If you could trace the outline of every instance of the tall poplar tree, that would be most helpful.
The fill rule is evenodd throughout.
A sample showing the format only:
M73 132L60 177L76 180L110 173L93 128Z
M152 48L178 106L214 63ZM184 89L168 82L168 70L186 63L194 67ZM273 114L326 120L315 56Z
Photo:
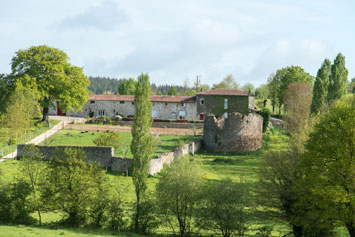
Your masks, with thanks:
M347 93L347 83L348 71L345 66L345 58L340 52L335 59L333 64L331 68L331 73L329 86L328 93L328 102L331 103L331 102L341 98L341 97Z
M132 178L135 186L136 200L136 210L134 221L134 226L136 231L140 231L140 226L141 208L140 204L147 188L147 182L149 167L150 156L152 155L153 138L149 132L152 122L151 112L152 110L152 105L150 99L150 86L148 74L141 74L138 78L136 89L134 102L135 106L135 115L134 124L132 128L132 134L131 149L134 159Z
M327 99L328 89L331 72L331 63L329 59L325 59L320 69L318 70L313 89L313 97L311 107L311 112L314 114L319 112L326 103Z

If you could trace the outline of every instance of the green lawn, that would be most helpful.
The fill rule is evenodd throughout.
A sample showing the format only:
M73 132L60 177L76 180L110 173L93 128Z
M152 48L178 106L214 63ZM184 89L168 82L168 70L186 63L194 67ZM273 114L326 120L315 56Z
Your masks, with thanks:
M89 132L78 130L62 130L60 131L44 141L39 145L49 145L54 146L63 145L72 146L70 145L85 146L95 146L94 141L102 132ZM154 150L153 158L162 153L171 151L175 148L184 144L192 141L201 138L201 136L169 136L163 135L154 138L156 139ZM115 156L126 157L133 158L129 148L132 137L130 133L121 133L123 140L121 149L115 150Z
M207 180L218 180L228 177L237 181L242 178L252 191L251 200L254 192L257 187L258 177L258 169L263 160L263 150L253 152L225 154L209 152L202 149L192 157L200 163ZM33 236L34 232L47 236L58 235L63 232L65 235L74 236L79 236L83 235L96 236L95 234L88 231L67 229L59 230L50 230L44 227L43 228L29 227L18 228L15 226L0 226L0 233L9 233L5 236ZM112 189L118 189L125 204L127 209L135 199L134 187L131 177L127 177L120 174L111 173L107 173L107 180ZM288 138L280 129L273 129L264 136L264 149L270 149L281 150L286 148ZM12 180L18 173L19 161L13 160L0 163L0 167L3 172L3 180L6 181ZM290 231L289 226L274 223L274 229L273 236L282 236ZM265 221L259 222L255 220L251 223L249 232L247 236L253 236L256 229L266 224ZM59 220L60 216L57 214L50 213L43 216L43 222L48 223ZM155 185L159 180L159 175L148 178L148 191L154 191ZM167 226L161 226L156 233L163 235L172 234ZM349 236L344 228L338 228L338 237ZM255 211L252 207L249 212ZM211 233L201 233L204 235ZM63 131L64 134L68 131Z
M30 133L25 136L25 135L20 138L17 139L17 143L7 147L7 143L9 139L9 136L7 135L8 131L4 128L0 128L0 158L3 150L3 155L9 154L10 153L16 150L17 146L17 144L21 144L25 143L29 141L43 133L47 131L51 128L59 123L61 121L55 120L50 120L50 127L46 127L45 122L37 122L31 129Z

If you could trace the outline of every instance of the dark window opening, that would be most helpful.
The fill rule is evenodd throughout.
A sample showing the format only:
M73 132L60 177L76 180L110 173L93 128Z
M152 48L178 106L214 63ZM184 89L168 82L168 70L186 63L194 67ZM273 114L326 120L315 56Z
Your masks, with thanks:
M95 101L90 101L90 104L95 104Z

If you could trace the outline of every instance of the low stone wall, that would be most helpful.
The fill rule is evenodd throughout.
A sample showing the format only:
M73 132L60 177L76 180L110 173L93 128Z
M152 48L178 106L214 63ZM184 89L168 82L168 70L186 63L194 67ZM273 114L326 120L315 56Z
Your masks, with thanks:
M149 174L154 176L157 172L158 174L162 168L163 168L164 164L169 164L176 160L180 157L190 154L194 154L196 151L200 149L201 145L201 141L200 140L188 143L181 147L176 148L174 151L170 152L164 153L158 156L158 158L154 159L151 160L149 168Z
M49 159L56 150L63 150L69 147L79 149L83 149L87 157L87 161L96 162L102 165L104 169L110 169L114 171L121 172L128 172L129 167L133 164L134 160L130 158L114 157L114 148L110 147L84 146L37 146L46 159ZM201 140L196 140L198 141L191 142L181 147L176 148L174 151L161 154L155 159L151 159L149 167L149 174L154 175L159 172L163 168L164 164L169 164L180 157L186 155L190 154L194 154L201 146ZM21 157L23 149L28 145L23 144L17 146L18 153L18 157Z
M230 152L251 151L256 150L262 147L262 126L263 118L259 115L250 113L249 115L245 115L238 113L233 113L235 114L230 114L228 118L223 117L219 119L212 115L207 116L204 123L204 129L203 142L206 149L218 152Z
M37 146L42 154L43 154L45 159L48 160L53 154L56 150L64 151L66 148L70 148L81 149L85 152L87 159L87 161L93 162L97 162L102 165L104 169L112 167L111 166L111 162L113 155L114 149L111 147L107 147L87 146ZM18 156L19 157L23 156L22 155L23 150L26 145L22 144L17 146Z

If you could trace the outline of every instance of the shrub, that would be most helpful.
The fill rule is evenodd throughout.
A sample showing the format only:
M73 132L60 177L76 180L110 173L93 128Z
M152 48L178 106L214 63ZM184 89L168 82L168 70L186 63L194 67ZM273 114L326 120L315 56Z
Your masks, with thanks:
M118 149L122 146L122 142L123 142L121 134L117 132L112 132L108 131L98 136L94 141L94 143L98 146L104 146L113 147L114 149Z
M95 164L86 162L86 157L84 151L80 149L68 148L63 151L58 150L57 149L48 162L47 171L43 179L43 183L41 187L42 200L45 200L47 209L53 211L60 211L64 213L63 223L73 227L77 227L85 223L87 218L88 218L87 211L95 194L100 193L100 191L97 187L98 180L103 179L104 171Z
M263 118L263 132L266 132L267 128L269 124L271 115L271 111L269 109L265 108L263 108L259 113Z
M107 228L115 231L119 231L125 228L125 223L123 218L124 216L124 214L122 206L122 202L120 198L115 195L109 199L109 200L107 208Z
M9 184L4 184L0 186L0 223L15 224L29 224L34 223L34 219L29 215L32 213L32 209L29 203L28 198L31 193L31 189L29 184L23 180L18 180L14 182Z
M138 232L143 233L141 234L146 234L150 233L159 226L160 223L157 212L157 207L156 203L158 203L149 195L145 195L145 197L141 200L139 204L140 206L140 212L139 216L140 220L139 221ZM135 217L137 210L136 211L137 206L135 202L133 206L134 211L133 212L131 229L134 230L135 228Z
M247 228L248 215L246 214L247 198L248 196L245 184L241 183L235 183L230 179L226 179L221 181L217 181L207 186L202 194L203 198L202 202L203 206L200 210L199 214L198 224L201 229L220 231L222 235L226 237L233 236L236 234L239 236L243 236Z
M181 236L185 236L190 232L192 228L191 224L193 215L196 210L196 205L199 198L199 191L203 182L201 171L199 165L194 162L191 162L188 157L182 157L170 165L165 167L161 172L161 178L156 186L156 191L158 204L161 214L165 220L169 224L175 234L175 227L177 227Z

